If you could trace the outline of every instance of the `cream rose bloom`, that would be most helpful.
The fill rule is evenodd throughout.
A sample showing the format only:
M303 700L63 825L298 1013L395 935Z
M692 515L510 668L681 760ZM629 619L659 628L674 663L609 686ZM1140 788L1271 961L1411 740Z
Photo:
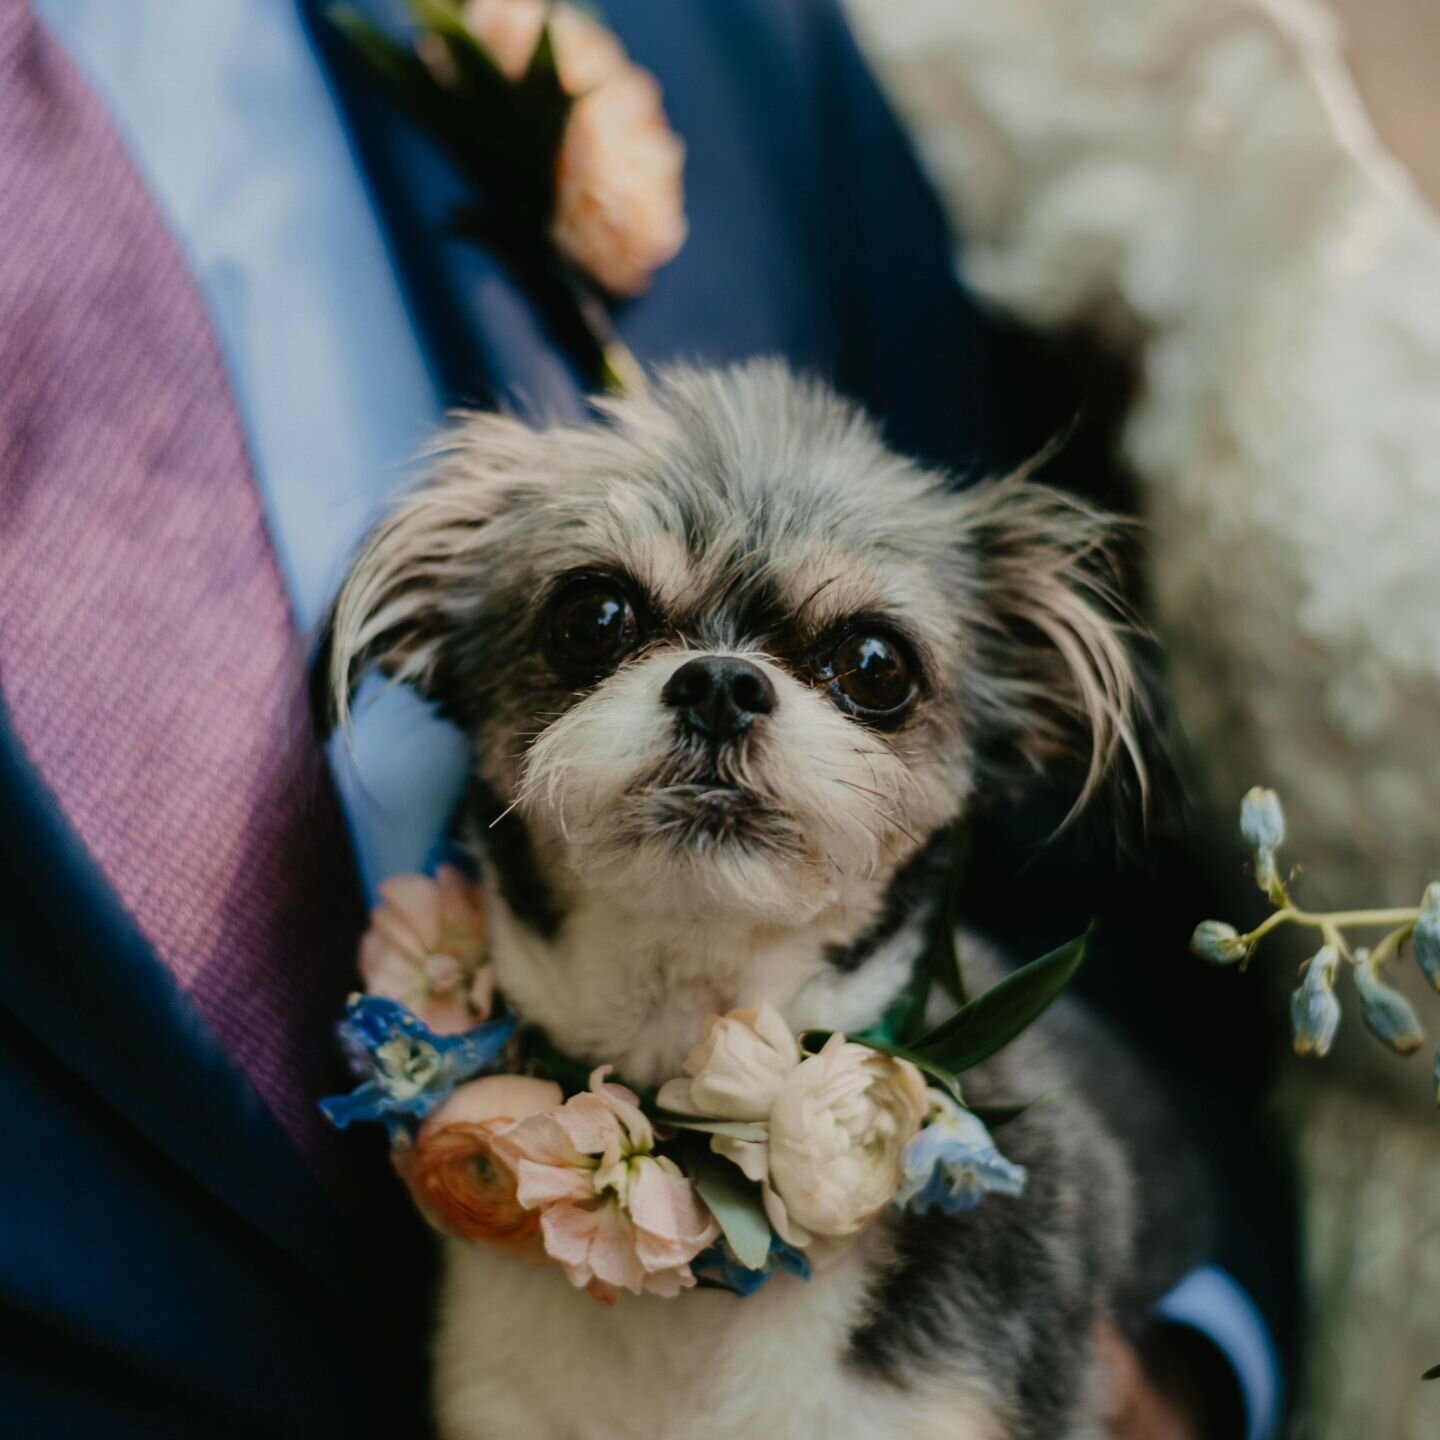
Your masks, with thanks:
M834 1034L818 1054L808 1057L791 1073L777 1095L770 1117L765 1204L772 1223L786 1241L803 1247L814 1237L852 1237L890 1203L902 1182L904 1149L921 1129L931 1104L925 1082L915 1066Z
M687 1078L670 1080L660 1088L658 1099L660 1106L675 1113L718 1119L761 1122L767 1120L782 1086L802 1059L796 1039L778 1012L768 1003L757 1008L733 1011L711 1019L705 1040L688 1054L683 1067Z

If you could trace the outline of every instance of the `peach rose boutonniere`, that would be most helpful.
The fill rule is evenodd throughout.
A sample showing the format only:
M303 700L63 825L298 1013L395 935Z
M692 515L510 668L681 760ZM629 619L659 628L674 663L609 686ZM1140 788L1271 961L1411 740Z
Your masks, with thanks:
M412 46L398 42L342 7L333 13L356 55L401 104L441 142L474 186L474 201L457 218L462 231L490 247L531 295L556 337L600 386L620 391L643 386L643 373L615 335L606 303L633 297L647 290L654 272L678 255L687 235L683 190L684 146L669 126L656 78L631 61L616 36L573 4L528 0L411 0L419 29Z

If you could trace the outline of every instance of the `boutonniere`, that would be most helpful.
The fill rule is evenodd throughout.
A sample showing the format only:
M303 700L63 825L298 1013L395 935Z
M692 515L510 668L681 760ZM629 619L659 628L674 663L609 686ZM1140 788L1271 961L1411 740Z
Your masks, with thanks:
M659 85L652 75L631 61L615 35L580 8L546 0L409 0L416 24L413 45L401 44L342 6L330 12L355 55L392 98L445 147L473 189L472 200L454 218L458 231L488 245L530 293L556 337L593 383L622 391L643 385L643 371L614 333L610 305L645 291L655 271L675 257L687 237L683 195L684 146L667 124Z
M448 869L435 880L410 875L387 883L360 953L368 993L351 997L341 1032L361 1085L321 1105L335 1125L380 1121L390 1134L392 1161L423 1217L444 1234L563 1270L573 1284L609 1304L623 1291L673 1296L700 1283L748 1296L781 1271L807 1280L891 1208L959 1213L993 1196L1018 1196L1026 1171L1003 1155L988 1128L1018 1115L1024 1104L983 1110L966 1105L959 1077L1013 1040L1060 994L1084 957L1081 939L1022 968L974 999L965 999L949 924L943 924L911 990L873 1034L794 1033L766 1003L714 1017L678 1075L644 1095L616 1081L608 1065L585 1072L507 1014L483 953L483 893ZM918 998L938 982L955 996L958 1008L942 1025L924 1028Z

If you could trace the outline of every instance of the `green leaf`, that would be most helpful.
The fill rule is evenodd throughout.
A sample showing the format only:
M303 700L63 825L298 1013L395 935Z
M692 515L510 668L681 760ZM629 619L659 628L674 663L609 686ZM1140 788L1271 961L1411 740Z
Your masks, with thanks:
M542 26L538 42L530 60L524 78L524 83L533 83L540 78L549 78L558 89L559 83L557 62L550 22L548 18Z
M959 891L970 858L972 834L968 828L962 826L956 833L954 865L947 896L944 930L936 937L936 948L932 960L933 977L960 1007L966 1004L968 999L959 955L955 940Z
M434 81L425 65L411 49L396 42L349 6L341 4L330 7L326 12L326 17L349 43L352 52L397 100L413 106L428 104L435 89Z
M1006 1046L1033 1023L1060 996L1082 963L1092 927L1086 934L1018 970L970 1002L915 1043L913 1050L956 1075L978 1064Z
M936 983L960 1006L966 999L955 937L959 890L968 853L967 832L958 829L951 838L952 853L925 949L916 964L909 982L887 1011L880 1024L869 1032L884 1041L912 1045L923 1032L926 1011Z
M952 906L947 906L945 930L937 937L936 952L932 964L933 977L957 1003L963 1005L967 1000L955 936L955 919Z
M1421 1377L1422 1381L1429 1381L1440 1380L1440 1364L1437 1364L1425 1372Z
M990 1128L994 1129L1012 1121L1031 1110L1053 1103L1063 1095L1063 1089L1055 1088L1027 1101L1003 1102L969 1105L972 1112Z
M465 39L471 38L465 23L462 9L456 0L409 0L409 7L415 23L424 29Z
M753 1122L718 1120L704 1120L657 1110L652 1117L657 1124L673 1129L712 1135L719 1135L743 1141L762 1142L768 1140L768 1131L765 1125Z
M748 1269L761 1270L768 1263L772 1234L770 1224L765 1214L759 1186L747 1180L739 1169L728 1161L708 1153L700 1153L687 1160L688 1173L702 1200L714 1216L737 1260Z
M335 5L324 12L357 63L368 73L368 78L408 115L453 151L464 153L472 121L438 82L420 57L411 49L397 42L346 5Z
M881 1053L911 1062L959 1103L964 1103L959 1083L954 1074L935 1060L912 1049L876 1038L866 1032L846 1037L851 1043L862 1044ZM834 1031L810 1030L803 1033L800 1038L802 1048L813 1052L819 1049Z

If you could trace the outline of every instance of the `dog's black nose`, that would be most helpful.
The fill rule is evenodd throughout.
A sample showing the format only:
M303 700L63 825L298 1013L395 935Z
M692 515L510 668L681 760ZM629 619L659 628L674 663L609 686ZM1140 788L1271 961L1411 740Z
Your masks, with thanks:
M713 743L734 739L748 729L757 717L774 711L778 700L771 680L755 665L742 659L710 656L690 660L673 673L661 692L662 703L676 711L683 723L695 733Z

